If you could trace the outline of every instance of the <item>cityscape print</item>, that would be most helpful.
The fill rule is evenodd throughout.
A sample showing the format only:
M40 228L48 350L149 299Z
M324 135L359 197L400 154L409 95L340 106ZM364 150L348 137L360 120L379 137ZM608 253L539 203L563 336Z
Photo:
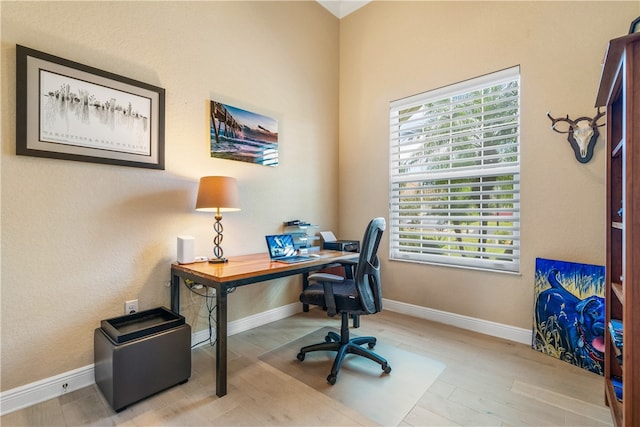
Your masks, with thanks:
M41 69L40 74L40 130L39 139L44 142L112 151L144 156L151 156L151 132L150 127L151 99Z

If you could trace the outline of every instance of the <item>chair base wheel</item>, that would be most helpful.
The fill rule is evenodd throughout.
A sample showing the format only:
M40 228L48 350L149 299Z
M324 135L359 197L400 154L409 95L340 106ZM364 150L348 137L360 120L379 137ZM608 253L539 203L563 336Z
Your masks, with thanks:
M297 358L300 362L304 361L307 353L319 351L328 352L337 352L329 375L326 379L329 384L335 385L340 368L346 356L350 354L363 357L379 364L384 373L388 374L392 371L387 360L372 351L377 342L376 338L372 336L359 336L350 338L349 333L348 316L348 312L341 312L342 320L340 334L333 331L329 331L324 338L323 342L302 347L297 354Z

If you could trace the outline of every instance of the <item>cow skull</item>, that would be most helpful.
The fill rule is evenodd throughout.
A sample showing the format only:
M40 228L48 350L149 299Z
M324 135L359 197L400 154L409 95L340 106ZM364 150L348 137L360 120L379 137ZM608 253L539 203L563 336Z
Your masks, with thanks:
M548 111L547 116L552 122L552 129L559 133L564 133L568 134L568 141L573 149L576 159L582 163L586 163L590 161L593 155L593 150L599 135L598 127L603 127L605 123L598 125L597 122L601 117L605 115L605 112L601 112L599 107L597 114L592 118L584 116L573 120L569 119L569 115L565 118L553 118ZM566 130L560 127L565 123L569 126Z

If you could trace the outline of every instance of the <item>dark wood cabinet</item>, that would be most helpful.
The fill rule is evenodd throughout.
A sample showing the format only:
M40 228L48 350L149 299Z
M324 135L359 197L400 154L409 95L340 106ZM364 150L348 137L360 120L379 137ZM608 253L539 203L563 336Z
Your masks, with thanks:
M606 213L606 296L605 369L605 399L611 410L614 424L618 426L640 426L640 32L609 41L595 106L607 108L607 125L606 150L607 154ZM612 320L621 321L623 330L622 349L616 343L609 327ZM621 383L622 399L616 396L615 389Z

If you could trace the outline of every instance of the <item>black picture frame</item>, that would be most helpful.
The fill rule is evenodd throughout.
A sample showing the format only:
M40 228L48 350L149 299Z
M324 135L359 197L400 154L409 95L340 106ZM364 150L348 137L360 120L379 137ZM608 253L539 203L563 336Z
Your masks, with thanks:
M164 170L165 89L19 45L16 45L16 155L22 155Z

